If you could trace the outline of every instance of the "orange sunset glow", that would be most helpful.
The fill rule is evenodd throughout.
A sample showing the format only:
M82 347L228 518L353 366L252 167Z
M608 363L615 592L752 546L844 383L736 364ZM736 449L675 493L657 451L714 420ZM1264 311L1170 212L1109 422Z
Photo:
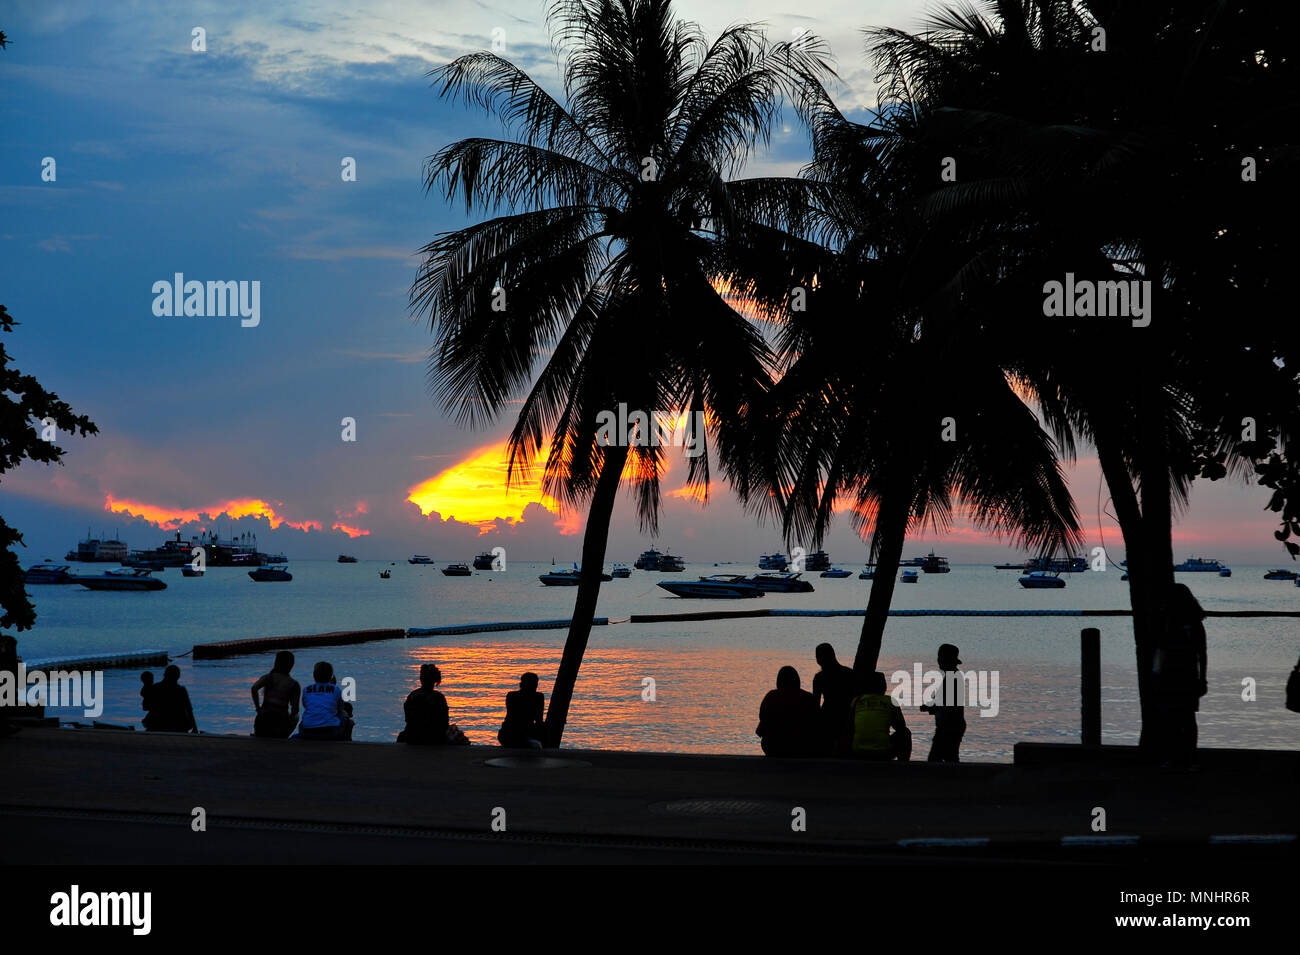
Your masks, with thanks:
M521 521L526 506L537 503L558 516L555 525L565 535L576 534L580 528L578 515L562 516L560 503L542 492L536 483L525 483L517 477L508 489L506 483L508 453L505 442L471 451L467 458L409 489L406 499L415 504L426 517L437 513L444 521L453 520L477 526L481 535L489 533L499 519L511 524ZM549 449L543 447L537 457L545 461Z
M313 529L322 531L322 524L317 521L291 521L277 513L275 508L284 506L280 501L274 505L259 499L234 499L195 509L182 509L160 506L124 499L116 499L111 494L106 496L105 511L141 518L155 524L163 530L175 530L185 524L223 515L234 521L244 517L262 517L267 519L273 530L283 525L306 532Z

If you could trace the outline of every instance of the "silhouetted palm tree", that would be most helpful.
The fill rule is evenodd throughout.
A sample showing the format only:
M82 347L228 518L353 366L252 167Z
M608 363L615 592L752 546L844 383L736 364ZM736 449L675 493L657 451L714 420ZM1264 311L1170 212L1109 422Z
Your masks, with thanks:
M745 236L751 204L770 201L772 188L753 180L740 192L728 180L756 144L766 142L784 78L793 70L818 70L821 53L817 43L769 44L753 25L732 26L708 43L693 24L674 19L668 0L558 0L548 12L556 46L565 53L563 105L509 61L488 52L469 55L431 73L441 94L497 114L518 134L511 140L467 138L442 149L426 162L426 188L464 199L468 212L494 216L437 238L421 250L426 257L411 291L412 307L430 317L437 344L430 377L438 397L468 425L490 424L516 395L523 398L509 441L512 476L549 444L543 486L567 506L588 505L580 585L547 719L548 744L558 747L595 612L609 523L621 477L632 479L643 529L656 530L663 451L660 447L601 446L597 417L620 406L641 412L705 411L716 442L725 447L742 439L748 406L769 385L771 354L759 331L730 305L712 282L727 246ZM707 495L709 456L690 457L689 482Z

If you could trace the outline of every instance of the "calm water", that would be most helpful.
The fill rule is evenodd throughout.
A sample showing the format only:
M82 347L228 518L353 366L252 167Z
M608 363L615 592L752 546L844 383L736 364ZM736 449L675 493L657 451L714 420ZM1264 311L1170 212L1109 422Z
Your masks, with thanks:
M25 659L156 648L178 656L200 642L353 629L568 618L576 590L543 587L536 578L551 565L511 562L508 572L477 572L470 578L446 578L434 567L401 562L387 581L377 575L389 562L292 562L292 583L253 583L240 568L210 568L204 578L185 579L173 568L159 574L169 589L153 593L92 592L76 586L30 588L39 613L37 627L18 638ZM851 665L861 618L769 618L668 624L617 624L593 629L564 739L567 745L711 753L758 754L757 709L781 665L794 664L810 688L817 643L830 641ZM1009 761L1016 740L1077 740L1079 629L1091 625L1102 629L1103 731L1107 743L1136 742L1137 711L1131 625L1125 618L927 618L891 618L882 651L881 670L911 669L916 661L930 668L940 642L960 645L964 669L999 671L999 713L986 719L970 708L963 754L970 759ZM294 676L307 683L312 662L328 658L339 676L356 679L356 739L390 741L402 726L401 705L423 662L438 663L454 721L477 743L493 743L504 712L504 697L525 670L537 671L548 696L565 640L564 629L408 639L299 651ZM1300 651L1300 619L1215 618L1207 621L1211 691L1200 707L1202 745L1295 748L1300 738L1300 716L1283 709L1284 682ZM922 575L919 584L897 586L894 608L1099 609L1127 607L1127 587L1116 570L1068 575L1063 591L1026 591L1016 584L1017 573L981 565L956 565L949 575ZM603 584L599 613L617 620L633 614L738 608L861 609L870 588L855 576L838 581L809 574L815 594L767 596L755 602L675 599L654 585L670 575L634 570L631 578ZM214 661L178 660L203 731L249 734L254 714L247 687L271 666L271 654ZM1300 586L1262 579L1262 567L1234 567L1234 578L1182 573L1206 609L1300 609ZM106 671L104 721L139 723L138 671ZM932 718L908 713L918 755L928 752ZM721 572L753 572L754 565L688 564L684 577ZM1258 701L1240 699L1245 678L1258 681ZM655 679L656 701L642 701L645 677Z

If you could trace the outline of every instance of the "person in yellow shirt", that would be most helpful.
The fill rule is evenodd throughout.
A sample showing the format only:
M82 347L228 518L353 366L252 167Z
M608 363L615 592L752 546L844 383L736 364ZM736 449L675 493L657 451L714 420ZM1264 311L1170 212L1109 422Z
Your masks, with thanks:
M875 672L866 677L859 695L852 700L851 709L853 724L852 754L865 759L909 761L911 756L912 738L901 709L887 693L887 682L883 672Z

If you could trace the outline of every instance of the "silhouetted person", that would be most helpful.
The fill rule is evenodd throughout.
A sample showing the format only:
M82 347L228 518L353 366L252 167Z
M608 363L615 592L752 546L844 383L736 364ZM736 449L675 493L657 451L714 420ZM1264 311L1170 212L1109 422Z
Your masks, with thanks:
M297 725L300 704L301 686L290 674L296 658L289 650L277 652L272 670L258 679L250 689L256 712L254 727L254 736L268 738L288 738ZM259 691L264 692L259 700Z
M143 671L140 676L142 686L140 690L141 706L145 714L141 721L146 730L150 729L150 713L152 702L152 696L155 683L154 674L150 671Z
M814 676L812 690L814 701L820 705L823 738L826 742L826 751L836 755L848 755L851 751L854 728L850 707L857 693L857 680L852 669L839 663L832 646L828 643L822 643L815 648L816 659L821 668Z
M1296 712L1300 712L1300 662L1299 660L1289 675L1286 687L1286 709Z
M165 668L162 680L150 686L147 682L142 689L142 705L147 708L148 714L142 721L148 731L197 732L196 721L187 689L179 684L180 670L176 665L170 665ZM141 682L145 682L144 674Z
M874 672L861 678L859 682L860 693L850 701L850 711L853 728L851 751L854 756L867 759L910 761L913 740L901 709L887 691L887 681L883 672Z
M760 706L759 723L755 731L762 741L762 749L766 755L777 757L801 757L818 755L820 751L820 715L812 694L801 689L799 676L795 667L785 666L778 671L775 688L767 693Z
M1206 634L1203 624L1204 612L1188 587L1183 584L1173 584L1165 606L1166 615L1154 656L1152 684L1159 715L1159 732L1160 754L1164 759L1161 768L1167 771L1193 771L1198 737L1196 713L1199 709L1199 700L1207 691L1207 651Z
M520 689L506 693L506 717L498 733L499 744L504 747L525 748L542 748L545 737L544 718L545 697L538 689L539 678L535 673L527 672L520 677Z
M435 688L442 682L439 668L433 664L425 663L420 668L419 677L421 685L409 694L404 704L405 728L397 737L398 742L420 745L444 745L448 743L449 711L445 696Z
M354 723L352 718L353 706L342 698L342 690L337 684L331 663L322 661L314 665L313 672L313 682L302 688L302 711L300 727L296 738L315 740L331 740L346 741L351 739Z
M962 703L964 688L962 676L957 667L962 661L958 658L959 650L955 645L945 643L938 648L937 661L944 678L936 690L936 698L933 705L922 705L919 710L934 714L935 729L928 761L937 762L959 762L959 748L967 727Z

